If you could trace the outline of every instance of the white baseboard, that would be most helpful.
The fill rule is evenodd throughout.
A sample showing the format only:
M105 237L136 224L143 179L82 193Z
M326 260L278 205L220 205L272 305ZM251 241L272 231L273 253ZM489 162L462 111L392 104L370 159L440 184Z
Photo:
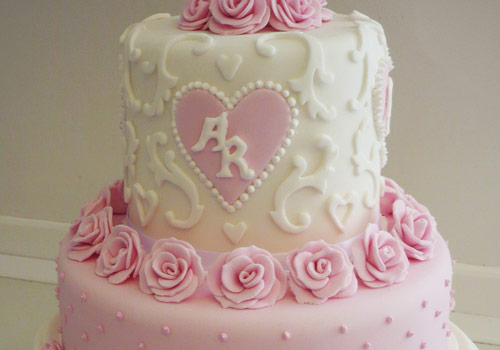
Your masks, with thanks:
M70 224L12 217L0 216L0 277L8 277L48 283L55 283L56 274L54 270L53 258L57 255L59 247L58 243L68 231ZM500 267L491 267L471 265L458 263L455 267L455 272L453 282L453 287L456 291L457 313L478 315L500 319Z
M474 342L478 343L494 345L500 345L500 318L491 317L468 314L453 312L450 319L463 330L466 331L468 337L470 337Z

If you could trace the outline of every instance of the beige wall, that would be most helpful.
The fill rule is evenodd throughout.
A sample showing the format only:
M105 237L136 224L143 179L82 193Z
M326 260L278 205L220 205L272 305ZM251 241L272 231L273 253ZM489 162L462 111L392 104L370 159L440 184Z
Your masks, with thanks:
M500 5L499 0L419 0L335 0L330 6L339 12L350 12L354 7L384 24L396 67L394 72L395 88L392 134L389 138L390 159L384 173L392 177L429 207L438 219L440 231L449 240L453 255L462 262L500 266L498 237L500 224L499 198L500 142L500 48L498 44ZM96 193L100 187L121 175L121 159L118 127L119 105L117 62L118 37L126 26L156 12L178 13L182 1L164 0L57 1L11 0L0 3L0 215L15 216L69 222L77 213L81 204Z

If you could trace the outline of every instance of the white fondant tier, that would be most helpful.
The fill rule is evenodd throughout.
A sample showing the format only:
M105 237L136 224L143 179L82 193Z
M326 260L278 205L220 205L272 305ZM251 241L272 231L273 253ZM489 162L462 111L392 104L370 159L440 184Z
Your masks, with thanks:
M361 285L357 293L351 298L330 300L321 305L310 305L298 304L290 293L271 307L255 310L223 309L207 290L206 284L188 300L178 304L161 303L140 291L137 280L129 280L120 285L113 285L95 274L95 257L81 263L67 259L71 234L63 241L58 259L58 266L60 294L60 312L63 341L66 349L131 349L179 349L273 350L310 349L323 350L335 348L350 350L363 349L407 350L422 349L445 350L448 345L450 302L452 266L448 249L444 241L439 236L433 259L424 262L412 261L406 280L386 288L371 289Z
M175 236L192 244L198 249L213 251L230 251L239 246L255 245L274 253L293 250L310 241L322 239L330 243L342 242L363 231L367 224L378 220L378 200L382 187L380 170L385 161L385 137L388 132L391 84L387 75L392 67L382 26L355 11L352 15L338 15L320 28L306 32L265 32L240 36L215 35L208 32L188 32L177 29L178 16L156 15L130 27L122 36L123 109L126 197L130 202L129 217L133 224L154 238Z

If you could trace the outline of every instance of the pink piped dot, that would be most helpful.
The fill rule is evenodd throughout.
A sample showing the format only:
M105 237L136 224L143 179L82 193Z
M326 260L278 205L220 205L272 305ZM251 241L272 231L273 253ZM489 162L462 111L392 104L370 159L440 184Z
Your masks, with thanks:
M421 304L422 308L426 308L428 305L428 301L427 300L423 300Z
M449 287L451 283L452 282L448 279L446 279L445 282L445 287Z
M87 300L87 294L84 292L83 292L80 297L80 299L84 302L88 301Z
M171 331L169 327L165 325L162 328L162 334L167 335L169 335Z
M422 342L420 345L420 349L423 349L421 350L425 349L427 344L425 343L427 342Z
M62 334L62 328L60 327L57 328L57 333Z
M282 334L282 339L285 341L290 339L291 337L291 333L288 331L284 331Z
M62 272L60 273L59 274L59 278L62 280L66 279L65 278L65 274Z
M104 333L104 326L101 324L100 323L97 327L98 331L102 333L103 331Z
M55 292L58 293L60 292L60 287L58 286L56 287L55 288Z
M453 268L456 264L457 262L457 260L453 259L452 259L451 262Z
M409 338L413 337L414 333L413 331L409 330L408 330L406 334L406 337Z
M138 347L140 350L144 350L145 348L145 346L143 342L139 343Z
M449 329L446 333L446 337L450 337L452 333Z
M446 329L447 325L447 324L445 321L442 325L442 329Z
M121 321L124 319L124 316L122 312L120 311L119 310L116 314L117 319Z
M219 335L219 340L224 343L228 341L228 334L224 332L221 332Z
M56 257L55 256L54 261L57 265L59 263L59 259L60 258Z
M67 316L65 315L63 315L63 322L66 323L68 322Z
M386 324L391 324L393 322L393 318L391 316L387 316L385 320Z
M371 349L371 344L369 342L365 342L363 345L363 349L367 350Z
M436 318L440 316L441 315L441 311L437 311L436 310L435 315Z
M339 328L340 333L342 334L346 334L348 331L348 327L344 325L341 325Z
M81 339L84 341L88 341L88 334L85 332L83 332L81 336Z
M74 310L72 305L71 304L67 306L67 308L69 312L73 312L73 310Z
M450 295L452 295L452 296L456 294L456 291L453 289L450 290Z

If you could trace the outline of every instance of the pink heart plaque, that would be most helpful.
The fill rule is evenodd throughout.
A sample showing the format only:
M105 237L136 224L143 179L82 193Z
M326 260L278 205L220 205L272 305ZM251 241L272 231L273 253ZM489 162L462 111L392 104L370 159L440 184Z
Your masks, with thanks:
M268 88L261 88L250 92L239 99L234 106L230 104L230 100L220 95L204 89L192 89L179 96L175 108L175 126L182 145L201 171L212 183L224 200L230 204L235 202L259 176L273 158L280 148L291 126L292 115L290 106L285 98L280 93ZM192 148L202 139L202 134L207 132L205 128L206 119L219 117L224 115L227 128L222 143L231 139L235 136L243 142L244 153L241 157L252 175L242 173L242 168L235 163L229 163L229 173L223 178L220 174L224 156L220 148L221 141L214 137L205 138L205 142L200 146ZM239 148L232 146L227 146L228 154L233 155ZM212 134L216 132L221 124L209 129Z

